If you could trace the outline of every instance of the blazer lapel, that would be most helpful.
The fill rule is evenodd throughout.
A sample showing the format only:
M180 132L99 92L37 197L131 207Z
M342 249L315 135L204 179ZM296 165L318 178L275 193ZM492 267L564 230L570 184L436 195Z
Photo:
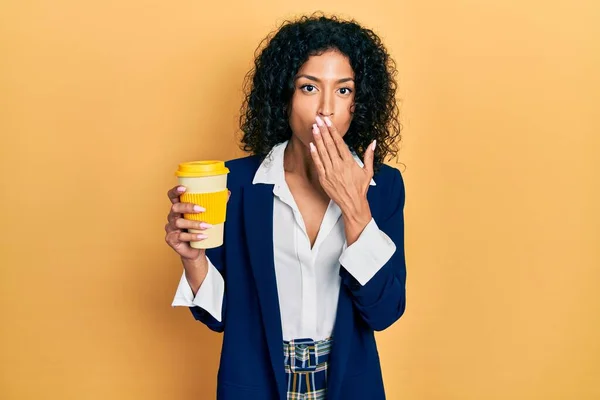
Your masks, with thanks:
M243 207L245 232L250 262L257 288L263 325L265 332L272 365L280 398L285 399L286 393L282 328L275 271L274 262L273 235L273 185L263 184L249 185L243 187Z

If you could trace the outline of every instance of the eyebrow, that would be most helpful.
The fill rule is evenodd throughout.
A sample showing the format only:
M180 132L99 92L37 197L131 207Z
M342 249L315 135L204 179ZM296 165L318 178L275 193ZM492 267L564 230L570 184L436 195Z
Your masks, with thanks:
M316 82L321 82L321 80L313 76L304 74L302 74L295 77L295 80L299 80L298 79L303 77ZM350 81L354 81L354 79L350 77L346 78L343 78L338 80L336 83L342 83Z

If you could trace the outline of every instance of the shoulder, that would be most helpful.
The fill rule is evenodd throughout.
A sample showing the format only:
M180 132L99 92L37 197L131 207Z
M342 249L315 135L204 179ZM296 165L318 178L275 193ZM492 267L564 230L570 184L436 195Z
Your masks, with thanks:
M230 160L225 162L225 166L229 169L228 186L241 186L252 182L254 176L262 161L261 157L257 155L252 155Z
M398 210L403 208L405 203L405 190L404 181L401 172L397 168L384 164L383 164L373 178L376 184L376 199L375 203L381 210L384 215L389 215L394 213Z
M401 172L396 168L386 164L382 164L378 172L374 175L373 179L377 185L377 186L381 186L380 190L387 191L393 189L394 185L397 189L400 186L403 191L404 183Z

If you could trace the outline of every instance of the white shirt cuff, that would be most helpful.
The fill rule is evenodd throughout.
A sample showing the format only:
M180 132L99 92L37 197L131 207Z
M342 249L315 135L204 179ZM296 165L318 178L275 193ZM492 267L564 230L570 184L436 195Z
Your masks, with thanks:
M191 307L198 306L210 313L217 321L222 322L222 309L224 294L224 280L220 273L207 257L209 265L207 274L198 291L195 297L185 275L185 270L183 273L173 301L171 306L184 306Z
M396 246L386 233L379 229L374 219L371 219L357 240L351 246L344 245L344 249L339 259L340 264L363 286L385 265L396 251Z

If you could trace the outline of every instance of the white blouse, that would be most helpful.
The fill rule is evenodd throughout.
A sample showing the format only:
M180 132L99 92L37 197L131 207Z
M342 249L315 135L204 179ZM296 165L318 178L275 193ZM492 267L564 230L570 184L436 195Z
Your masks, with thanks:
M311 250L310 241L302 217L286 182L283 163L287 141L275 146L260 166L253 179L253 184L274 184L273 235L274 261L282 325L283 339L287 341L292 339L309 338L316 341L330 337L333 331L341 282L339 274L341 264L361 285L365 285L394 254L396 247L392 240L382 232L372 218L355 243L348 247L340 208L331 199L326 211L314 245ZM172 306L202 307L220 322L222 318L222 308L225 284L222 276L209 260L208 273L195 297L183 272ZM363 168L361 160L353 153L356 162ZM375 182L371 180L372 187Z

